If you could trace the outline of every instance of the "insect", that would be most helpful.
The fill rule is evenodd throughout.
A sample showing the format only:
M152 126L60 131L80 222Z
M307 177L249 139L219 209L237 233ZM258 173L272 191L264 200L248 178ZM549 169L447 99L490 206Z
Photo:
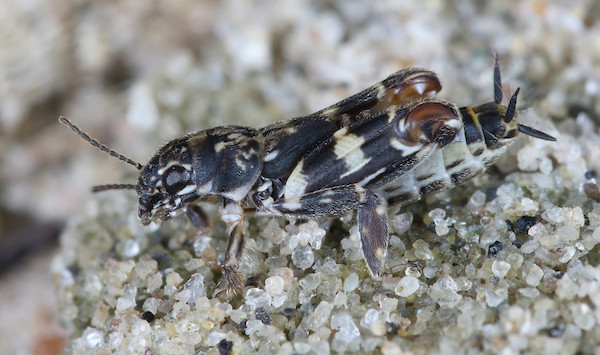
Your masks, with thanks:
M238 294L245 284L245 275L238 271L244 251L244 211L253 210L256 215L278 215L303 218L340 216L356 212L363 255L371 275L377 279L385 274L384 265L388 242L387 206L402 205L467 181L481 172L503 153L519 132L542 140L554 141L553 136L515 122L518 88L512 95L507 106L501 106L502 96L500 70L496 59L494 69L494 101L482 105L461 107L435 98L442 86L434 72L412 68L398 71L384 80L361 92L313 114L273 124L260 129L237 126L222 126L189 134L168 142L143 166L94 140L64 117L58 119L92 145L140 170L137 184L115 184L95 186L92 191L123 189L135 190L139 198L138 214L143 224L164 221L182 212L186 212L192 223L199 226L203 221L196 203L214 195L219 199L221 217L228 227L229 241L222 268L227 285L223 292L228 297Z

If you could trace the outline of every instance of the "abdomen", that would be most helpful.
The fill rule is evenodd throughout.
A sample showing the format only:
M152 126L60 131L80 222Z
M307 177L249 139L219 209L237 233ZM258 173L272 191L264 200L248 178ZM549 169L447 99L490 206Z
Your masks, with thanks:
M386 199L389 206L400 205L417 200L427 195L442 191L469 180L480 173L502 153L505 149L499 149L492 151L488 150L484 144L467 144L464 137L464 133L462 129L451 143L437 150L412 170L383 186L377 188L375 192Z

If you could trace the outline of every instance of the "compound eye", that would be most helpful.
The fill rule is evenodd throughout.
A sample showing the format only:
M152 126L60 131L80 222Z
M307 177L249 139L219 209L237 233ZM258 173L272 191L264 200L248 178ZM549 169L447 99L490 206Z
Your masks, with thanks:
M162 180L162 184L166 192L171 195L175 195L177 194L191 183L190 178L191 176L189 171L179 165L174 165L167 169L163 174Z

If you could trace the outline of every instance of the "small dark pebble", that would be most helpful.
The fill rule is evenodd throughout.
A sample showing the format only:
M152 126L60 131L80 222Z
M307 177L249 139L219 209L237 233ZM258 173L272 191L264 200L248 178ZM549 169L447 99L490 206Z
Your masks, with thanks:
M482 190L485 194L487 200L490 201L494 200L497 196L497 192L499 187L505 183L501 181L499 182L493 183L486 185L483 188L482 186Z
M564 272L560 271L554 271L556 272L552 275L557 279L562 279L563 275L564 277Z
M524 215L517 219L516 223L516 226L519 230L527 232L531 227L537 223L539 217L533 216Z
M548 329L548 335L551 337L558 337L562 335L564 333L565 327L563 324L558 324Z
M268 325L270 325L272 320L270 316L267 312L263 307L260 307L256 309L255 312L256 319L260 320L263 324Z
M247 327L247 319L244 319L240 321L239 326L239 330L241 334L245 335L245 331Z
M255 279L254 281L254 276L251 276L247 277L245 286L250 286L254 285Z
M283 315L287 317L288 318L292 316L295 313L296 309L290 308L284 308L282 311Z
M520 248L526 241L527 240L518 237L511 243L514 245L518 248Z
M152 257L158 264L158 269L162 271L167 269L171 267L173 263L172 259L169 255L164 252L160 251L153 253Z
M400 328L397 324L390 322L386 322L386 325L385 323L387 333L394 335L397 334Z
M496 256L503 248L503 246L501 242L500 241L496 241L488 247L488 251L487 256L488 258L492 258Z
M228 355L234 343L225 339L222 339L218 344L218 348L221 355Z
M600 189L597 184L593 183L585 183L583 187L586 195L593 200L597 202L600 202Z
M141 319L145 320L150 323L151 322L154 320L155 316L152 312L148 311L146 311L141 315Z
M594 170L590 170L585 172L584 177L587 179L591 179L596 178L597 174L598 173Z
M428 226L427 224L427 228L431 233L435 233L435 229L436 225L435 222L431 222Z

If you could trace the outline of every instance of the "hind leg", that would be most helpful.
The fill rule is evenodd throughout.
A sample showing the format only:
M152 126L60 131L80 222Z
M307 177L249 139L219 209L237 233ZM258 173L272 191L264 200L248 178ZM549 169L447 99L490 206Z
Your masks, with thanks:
M353 210L357 210L359 232L363 254L370 272L374 277L378 278L382 276L384 263L388 244L387 219L387 213L385 201L369 190L358 184L353 184L322 189L292 198L283 198L274 202L270 209L277 212L290 217L307 218L324 216L328 217L345 215Z

